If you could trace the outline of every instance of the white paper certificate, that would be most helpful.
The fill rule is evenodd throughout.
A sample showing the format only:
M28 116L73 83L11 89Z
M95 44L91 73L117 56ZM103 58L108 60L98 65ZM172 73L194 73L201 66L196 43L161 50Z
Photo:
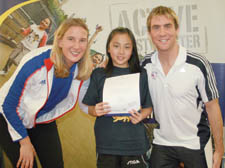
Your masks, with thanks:
M110 107L111 107L111 112L106 115L131 115L127 112L133 109L138 110L136 111L140 110L140 98L139 83L140 73L134 73L136 74L123 75L115 77L107 78L106 79L104 84L103 93L103 102L108 102Z

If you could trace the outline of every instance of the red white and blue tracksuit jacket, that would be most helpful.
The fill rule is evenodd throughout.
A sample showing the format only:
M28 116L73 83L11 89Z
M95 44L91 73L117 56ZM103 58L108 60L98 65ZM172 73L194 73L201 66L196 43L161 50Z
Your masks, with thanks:
M87 106L81 103L83 97L86 92L88 85L89 81L85 81L85 82L75 79L78 73L78 66L76 66L74 74L74 78L71 85L69 92L66 98L58 104L51 111L44 114L37 118L36 117L38 113L45 104L51 91L52 83L53 82L54 68L53 64L50 59L51 46L46 47L38 48L25 55L20 64L10 79L4 84L0 90L0 113L2 113L6 120L8 124L8 129L13 141L17 141L26 137L27 136L27 132L26 128L33 128L37 124L50 122L62 116L66 113L70 111L74 108L79 96L79 105L83 111L87 112Z

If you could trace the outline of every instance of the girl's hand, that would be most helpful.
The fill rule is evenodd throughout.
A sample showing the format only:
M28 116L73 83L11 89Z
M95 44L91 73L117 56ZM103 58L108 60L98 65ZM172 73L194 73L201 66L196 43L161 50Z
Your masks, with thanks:
M104 102L102 102L95 105L95 110L96 116L101 116L106 114L110 112L111 110L110 109L110 105L109 107L108 103Z
M101 26L97 24L96 27L96 33L98 33L102 31L103 30L102 26Z
M19 159L17 163L17 168L33 168L33 165L34 157L36 153L34 148L31 142L29 137L27 135L27 137L21 140L20 140L19 144L20 142L20 155Z
M133 124L136 124L143 120L143 118L142 114L137 111L133 109L134 110L129 111L130 115L131 113L130 119Z

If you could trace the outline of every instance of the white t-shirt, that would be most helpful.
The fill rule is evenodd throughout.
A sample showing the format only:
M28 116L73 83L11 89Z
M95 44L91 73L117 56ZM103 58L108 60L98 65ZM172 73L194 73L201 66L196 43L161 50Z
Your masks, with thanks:
M206 58L195 53L187 52L186 49L180 46L178 56L174 64L166 76L164 73L158 57L158 52L156 51L146 56L143 62L143 66L147 69L149 84L149 88L152 99L155 118L159 125L159 129L154 129L154 138L153 143L156 144L170 146L180 146L192 149L199 149L205 142L209 135L209 130L206 112L204 110L204 103L219 97L216 86L216 82L214 74L210 65Z
M29 35L26 36L21 42L27 49L31 50L37 48L38 48L40 42L43 37L46 33L44 30L39 29L39 26L35 24L32 24L30 27L31 31L30 31Z

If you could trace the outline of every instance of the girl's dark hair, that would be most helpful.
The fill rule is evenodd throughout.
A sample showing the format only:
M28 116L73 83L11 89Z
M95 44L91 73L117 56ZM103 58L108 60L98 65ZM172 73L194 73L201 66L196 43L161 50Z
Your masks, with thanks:
M109 35L107 40L106 47L106 51L108 58L109 58L108 63L105 69L107 76L110 76L112 73L114 67L113 64L111 56L109 52L108 51L110 43L113 38L116 34L127 34L130 38L132 42L133 47L132 54L128 62L130 71L132 73L136 73L141 71L137 49L136 41L134 36L132 32L127 28L122 27L118 27L118 28L113 29Z

